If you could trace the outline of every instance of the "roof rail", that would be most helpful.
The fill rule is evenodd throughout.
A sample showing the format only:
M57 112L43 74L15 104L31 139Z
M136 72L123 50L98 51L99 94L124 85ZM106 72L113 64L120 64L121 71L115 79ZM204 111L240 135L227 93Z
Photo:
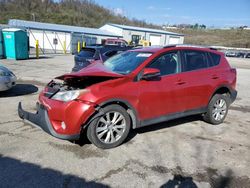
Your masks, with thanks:
M208 46L197 45L189 44L177 44L173 45L167 45L162 48L166 48L179 47L188 47L203 48L207 48L211 50L218 50L216 48Z

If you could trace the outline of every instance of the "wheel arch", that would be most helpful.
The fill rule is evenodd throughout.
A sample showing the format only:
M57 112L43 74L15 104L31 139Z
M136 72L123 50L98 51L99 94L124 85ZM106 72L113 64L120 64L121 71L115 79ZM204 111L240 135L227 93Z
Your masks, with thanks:
M137 115L137 111L135 109L127 100L115 98L116 99L110 99L99 104L99 108L103 108L109 105L115 104L119 105L125 109L126 109L131 119L132 124L132 128L135 129L139 123L138 117Z
M221 85L217 87L213 92L209 99L208 103L209 103L211 99L212 99L215 94L228 94L231 100L232 92L232 88L230 86L226 85Z

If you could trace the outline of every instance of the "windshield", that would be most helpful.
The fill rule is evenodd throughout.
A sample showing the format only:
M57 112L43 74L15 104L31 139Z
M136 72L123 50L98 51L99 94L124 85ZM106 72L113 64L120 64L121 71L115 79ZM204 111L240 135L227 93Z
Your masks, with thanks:
M134 70L149 57L153 54L152 53L144 52L127 51L114 56L105 61L104 64L106 67L114 72L121 74L128 74L132 72Z

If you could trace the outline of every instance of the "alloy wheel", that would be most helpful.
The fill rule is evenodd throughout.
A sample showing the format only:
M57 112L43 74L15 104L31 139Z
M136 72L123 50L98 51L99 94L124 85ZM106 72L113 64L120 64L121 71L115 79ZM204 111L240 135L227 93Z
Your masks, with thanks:
M225 100L223 99L218 99L215 103L213 107L212 113L212 117L217 121L219 121L223 119L226 114L227 108L227 104Z
M120 113L116 111L113 111L105 113L99 120L98 120L96 128L96 134L99 140L104 143L109 144L111 144L118 141L122 136L125 131L126 127L126 121L124 116Z

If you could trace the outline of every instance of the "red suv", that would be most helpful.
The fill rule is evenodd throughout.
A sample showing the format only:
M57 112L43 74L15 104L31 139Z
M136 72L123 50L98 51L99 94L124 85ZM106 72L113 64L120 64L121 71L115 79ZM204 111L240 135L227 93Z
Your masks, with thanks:
M222 123L226 116L228 111L229 105L235 100L237 93L235 89L236 83L236 70L231 68L223 53L211 48L184 46L168 46L161 48L144 48L127 51L112 57L103 64L98 61L83 69L79 72L67 74L57 77L57 81L52 80L41 93L37 105L37 113L31 113L23 110L20 102L18 108L20 118L25 119L39 126L46 132L57 138L68 140L77 140L84 131L87 131L87 136L90 141L98 147L103 148L112 148L118 146L125 140L129 133L130 129L133 129L162 122L173 119L196 114L201 114L206 122L213 124L218 124Z

